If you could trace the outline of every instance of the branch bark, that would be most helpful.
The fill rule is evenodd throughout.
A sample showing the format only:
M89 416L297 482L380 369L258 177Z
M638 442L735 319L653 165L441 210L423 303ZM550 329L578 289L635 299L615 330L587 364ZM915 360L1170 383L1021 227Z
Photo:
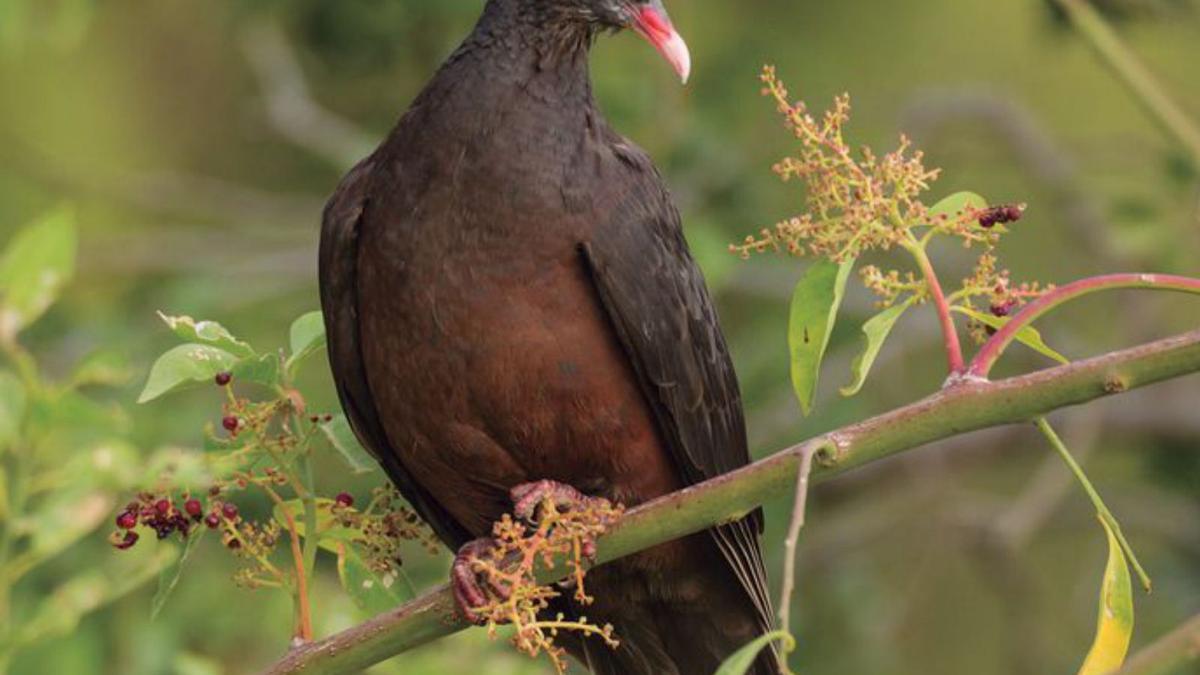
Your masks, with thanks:
M1028 422L1052 411L1200 371L1200 330L1084 361L998 382L963 382L913 404L795 445L739 470L665 496L629 511L599 543L599 564L747 515L766 500L789 494L804 454L814 453L813 482L822 482L852 469L937 440L993 426ZM268 671L271 675L340 673L360 670L410 649L468 627L456 616L451 590L443 585L400 607L332 637L294 649Z
M1126 665L1112 675L1165 675L1184 672L1184 667L1200 660L1200 613L1137 653L1127 661Z

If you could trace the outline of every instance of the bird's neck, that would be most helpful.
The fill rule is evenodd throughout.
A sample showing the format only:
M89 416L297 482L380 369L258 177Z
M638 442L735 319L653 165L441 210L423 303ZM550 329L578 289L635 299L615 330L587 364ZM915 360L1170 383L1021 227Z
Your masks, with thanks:
M562 3L549 0L489 0L483 14L463 48L482 61L486 75L497 87L517 86L532 97L560 106L591 106L593 101L588 66L588 58L595 31L591 26L570 16Z

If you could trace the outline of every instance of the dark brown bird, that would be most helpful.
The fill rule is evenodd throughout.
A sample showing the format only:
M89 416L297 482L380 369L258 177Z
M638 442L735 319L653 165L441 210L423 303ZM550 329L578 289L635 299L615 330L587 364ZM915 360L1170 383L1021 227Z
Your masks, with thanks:
M650 41L686 81L689 55L659 0L489 0L477 27L428 84L383 144L345 178L326 208L321 244L320 281L332 366L343 406L362 442L376 456L400 490L446 543L461 550L453 576L465 612L478 600L466 563L495 520L510 510L513 489L546 480L631 506L742 466L749 461L739 390L712 302L685 243L678 213L661 178L644 152L611 130L595 106L588 73L588 49L600 32L631 28ZM565 646L595 673L707 675L737 648L770 628L772 619L760 549L761 513L593 570L588 577L597 602L586 610L593 622L614 624L620 649L565 635ZM765 654L754 667L757 675L780 672L773 655Z

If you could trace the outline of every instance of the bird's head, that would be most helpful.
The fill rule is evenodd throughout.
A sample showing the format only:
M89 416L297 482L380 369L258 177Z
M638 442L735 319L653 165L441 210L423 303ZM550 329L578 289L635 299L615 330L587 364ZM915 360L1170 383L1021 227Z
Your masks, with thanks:
M689 78L691 66L690 52L684 40L674 28L661 0L533 0L556 4L574 18L597 28L616 31L630 29L642 36L670 63L685 84Z

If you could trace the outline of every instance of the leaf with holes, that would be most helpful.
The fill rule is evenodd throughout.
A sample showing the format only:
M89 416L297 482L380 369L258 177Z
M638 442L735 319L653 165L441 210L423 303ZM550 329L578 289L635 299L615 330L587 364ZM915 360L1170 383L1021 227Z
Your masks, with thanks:
M174 348L162 355L153 366L144 388L137 403L146 403L188 384L203 383L211 383L216 374L231 370L238 360L234 355L220 348L202 344L185 344Z
M171 316L159 311L159 316L175 334L187 341L200 343L216 347L239 357L257 356L255 350L247 343L235 337L223 326L219 323L211 321L197 321L189 316Z

